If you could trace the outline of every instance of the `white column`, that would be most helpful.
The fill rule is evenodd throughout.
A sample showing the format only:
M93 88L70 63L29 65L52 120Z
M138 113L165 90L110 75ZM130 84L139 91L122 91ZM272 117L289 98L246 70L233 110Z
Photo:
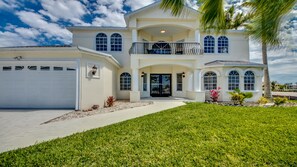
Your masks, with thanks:
M139 70L137 69L132 69L132 91L139 91L139 75L138 77L139 73Z
M137 42L138 37L137 30L138 29L132 29L132 43Z
M196 29L198 30L195 30L195 42L201 43L200 42L200 30Z
M195 69L194 72L194 91L196 92L201 91L201 69Z
M193 91L193 73L192 72L188 72L187 74L188 78L188 89L187 90L189 91Z

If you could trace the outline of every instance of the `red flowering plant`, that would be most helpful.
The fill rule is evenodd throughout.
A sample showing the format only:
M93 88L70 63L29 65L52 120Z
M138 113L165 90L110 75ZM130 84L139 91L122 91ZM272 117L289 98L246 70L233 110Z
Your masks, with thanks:
M219 88L210 90L210 98L211 98L213 102L217 102L220 95L220 89L222 88L218 87Z

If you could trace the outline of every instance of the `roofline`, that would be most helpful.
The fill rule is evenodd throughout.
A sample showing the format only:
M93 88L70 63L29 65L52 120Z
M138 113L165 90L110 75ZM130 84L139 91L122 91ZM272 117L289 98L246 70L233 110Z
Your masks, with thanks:
M254 67L263 68L267 67L267 65L261 64L248 64L250 65L244 64L229 64L227 65L205 65L205 67Z
M67 27L65 28L71 32L74 30L117 30L117 31L121 30L125 31L129 29L126 27L114 27L110 26L106 27L94 26L73 26L71 27Z
M124 16L124 18L127 25L127 21L130 17L131 16L143 11L151 7L155 6L159 4L161 4L161 0L159 0L151 4L138 9L134 11L132 11L128 13L127 12ZM192 8L186 5L183 6L187 9L188 9L193 12L200 13L199 11Z
M108 62L110 62L119 68L121 67L120 63L111 55L106 53L100 52L94 50L79 46L76 46L76 48L80 51L86 52L92 54L94 54L96 56L102 57L107 59L111 61Z
M90 54L96 57L101 57L107 59L107 60L118 68L122 67L121 66L120 64L112 55L101 52L96 51L94 50L79 46L60 47L50 46L46 47L48 46L27 46L25 47L0 47L0 52L3 51L78 51Z

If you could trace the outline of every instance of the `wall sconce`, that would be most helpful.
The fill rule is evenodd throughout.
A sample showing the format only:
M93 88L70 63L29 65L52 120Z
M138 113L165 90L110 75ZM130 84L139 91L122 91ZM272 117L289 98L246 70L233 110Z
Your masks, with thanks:
M185 72L182 72L182 76L184 79L185 75Z
M21 56L16 56L18 57L14 57L14 59L19 61L24 58Z
M94 65L91 70L92 75L95 75L97 71L97 67Z
M145 73L143 71L141 74L141 77L144 77Z

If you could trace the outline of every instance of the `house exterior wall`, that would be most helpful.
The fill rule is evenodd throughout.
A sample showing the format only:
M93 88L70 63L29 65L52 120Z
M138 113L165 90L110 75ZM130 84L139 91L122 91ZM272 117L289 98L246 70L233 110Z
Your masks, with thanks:
M150 97L149 89L145 92L142 91L142 82L141 73L144 72L148 74L148 86L149 84L149 75L153 73L168 73L172 75L172 95L179 97L187 97L204 99L199 97L204 95L206 99L209 99L209 91L205 91L203 85L203 71L207 70L219 72L218 81L218 86L222 86L220 101L226 101L230 100L228 88L228 77L225 73L229 70L236 67L209 67L204 64L217 60L228 61L243 61L250 62L249 47L249 39L245 31L239 30L228 30L223 34L217 34L214 32L203 32L200 28L200 13L196 11L189 9L178 17L172 16L170 11L164 11L158 8L157 4L139 10L131 14L124 15L127 27L123 28L117 28L113 27L109 28L100 27L82 28L72 29L73 37L73 45L80 45L91 49L96 50L96 44L95 42L97 33L105 33L108 38L108 51L104 52L113 56L119 61L122 66L118 71L117 75L116 92L118 99L131 99L131 94L130 90L121 91L119 81L120 75L124 72L128 72L131 76L133 83L133 78L137 78L137 83L138 90L132 94L138 96L138 92L140 97ZM129 51L134 42L155 42L159 41L172 42L196 42L200 43L200 49L204 49L204 38L209 35L215 37L215 52L192 55L182 54L183 55L171 54L167 55L157 54L153 55L147 54L130 54ZM261 82L262 80L262 67L238 67L241 72L240 84L243 91L243 72L248 68L257 73L256 80L256 85L253 98L248 100L256 101L261 96L262 92ZM114 52L110 51L110 38L113 33L119 33L122 37L122 52ZM218 53L218 38L225 35L228 39L228 53ZM180 71L185 72L185 76L183 79L183 92L175 91L176 73ZM156 36L156 32L149 33L154 28L159 28L161 31L164 27L168 28L179 29L178 33L172 33L166 36L160 34ZM135 70L139 72L134 74Z
M80 62L80 72L81 78L80 76L81 82L80 80L81 86L80 84L81 100L81 107L82 109L86 109L90 108L94 105L99 105L100 108L104 107L104 103L108 97L109 96L113 96L117 99L116 88L117 78L114 76L117 76L117 69L103 58L99 58L83 54L83 57ZM88 75L88 71L89 73L87 66L89 65L98 65L100 68L100 76L99 78L91 77Z

